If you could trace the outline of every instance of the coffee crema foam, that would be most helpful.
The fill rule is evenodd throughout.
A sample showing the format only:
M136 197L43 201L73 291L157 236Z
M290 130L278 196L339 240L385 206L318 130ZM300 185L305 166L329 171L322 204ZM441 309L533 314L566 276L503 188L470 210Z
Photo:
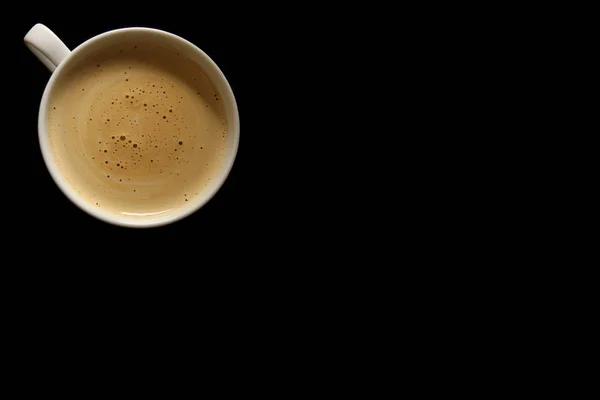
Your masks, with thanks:
M97 53L58 80L49 103L49 141L59 169L71 186L89 203L112 213L133 216L142 216L162 214L186 205L208 184L218 170L227 131L227 123L222 102L218 93L208 78L198 66L174 50L153 44L129 43Z

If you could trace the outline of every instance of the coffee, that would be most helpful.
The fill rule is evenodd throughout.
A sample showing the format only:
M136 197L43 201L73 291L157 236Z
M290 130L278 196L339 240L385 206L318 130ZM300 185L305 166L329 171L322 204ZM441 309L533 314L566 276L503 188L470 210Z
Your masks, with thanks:
M59 170L76 192L89 203L111 213L133 216L157 215L184 207L209 184L219 169L227 133L227 123L220 95L203 71L194 63L174 50L151 43L131 42L108 48L91 56L60 76L48 104L49 109L48 132L51 149Z

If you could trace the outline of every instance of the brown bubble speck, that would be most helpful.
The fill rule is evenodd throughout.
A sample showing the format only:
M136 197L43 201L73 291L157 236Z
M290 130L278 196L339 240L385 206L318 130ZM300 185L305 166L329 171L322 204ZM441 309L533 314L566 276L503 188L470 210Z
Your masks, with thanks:
M120 135L120 140L123 141L127 138L126 137L122 135L121 137Z
M182 145L184 143L181 141L179 141L179 145Z

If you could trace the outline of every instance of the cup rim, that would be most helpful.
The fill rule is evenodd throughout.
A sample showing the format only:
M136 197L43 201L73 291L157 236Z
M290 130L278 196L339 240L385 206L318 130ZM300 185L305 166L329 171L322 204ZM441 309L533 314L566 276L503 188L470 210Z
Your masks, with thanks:
M107 31L92 37L75 47L70 53L57 67L48 80L43 93L38 114L38 136L42 155L45 164L52 178L63 194L75 205L89 215L104 222L117 226L135 228L147 228L163 226L179 221L196 212L212 199L221 188L227 179L232 169L238 152L240 132L239 112L234 94L230 84L222 71L209 55L193 43L175 34L155 28L141 27L128 27ZM231 100L230 105L232 109L232 121L228 121L228 133L233 135L233 143L230 154L220 168L220 177L216 183L202 195L196 196L192 202L169 216L161 219L143 220L126 219L93 206L88 202L76 195L75 190L67 181L54 163L52 152L50 148L47 123L48 119L47 104L55 82L73 57L95 41L111 36L130 32L144 32L166 36L173 40L181 42L195 51L216 73Z

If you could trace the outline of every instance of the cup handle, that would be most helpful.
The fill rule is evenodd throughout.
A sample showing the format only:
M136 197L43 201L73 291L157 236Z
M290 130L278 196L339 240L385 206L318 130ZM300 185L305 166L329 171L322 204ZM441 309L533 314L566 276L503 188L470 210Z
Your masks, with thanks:
M44 65L52 72L55 70L58 66L71 52L65 44L48 28L45 25L38 23L31 28L24 38L25 44Z

